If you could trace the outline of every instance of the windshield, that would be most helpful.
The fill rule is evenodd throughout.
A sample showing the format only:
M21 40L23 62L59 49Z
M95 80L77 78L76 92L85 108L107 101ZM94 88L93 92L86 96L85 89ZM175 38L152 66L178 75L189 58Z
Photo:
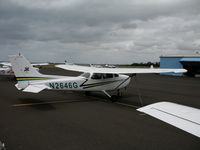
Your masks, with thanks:
M90 77L90 73L85 73L81 74L82 77L89 78Z

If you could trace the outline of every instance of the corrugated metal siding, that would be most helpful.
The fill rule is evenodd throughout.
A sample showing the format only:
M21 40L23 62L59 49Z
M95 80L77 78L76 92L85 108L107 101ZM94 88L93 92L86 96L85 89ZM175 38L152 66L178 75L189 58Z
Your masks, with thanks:
M181 61L182 57L160 57L160 68L183 68L181 62L180 64L180 59ZM180 76L183 74L181 73L162 73L162 75L171 75Z

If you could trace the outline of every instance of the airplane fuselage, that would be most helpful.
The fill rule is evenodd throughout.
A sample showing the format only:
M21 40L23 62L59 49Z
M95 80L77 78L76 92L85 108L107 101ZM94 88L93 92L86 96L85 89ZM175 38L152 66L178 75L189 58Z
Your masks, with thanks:
M55 90L62 90L85 91L103 91L101 90L110 91L120 89L126 87L130 82L130 77L126 75L117 75L117 77L115 77L114 74L112 78L110 78L92 79L92 76L91 76L87 78L81 76L75 77L68 77L57 79L46 79L46 83L42 82L47 86L48 86L48 89ZM32 83L30 84L39 84L37 83L41 81L36 81Z

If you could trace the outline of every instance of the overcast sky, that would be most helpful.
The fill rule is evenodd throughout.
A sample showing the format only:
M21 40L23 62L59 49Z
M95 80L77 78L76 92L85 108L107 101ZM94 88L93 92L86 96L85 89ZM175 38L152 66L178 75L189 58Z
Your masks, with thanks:
M159 55L193 54L197 51L200 51L200 0L0 0L0 60L7 60L7 56L20 52L26 56L30 61L40 61L63 62L66 58L69 62L80 63L112 63L117 64L122 63L124 64L136 62L159 61Z

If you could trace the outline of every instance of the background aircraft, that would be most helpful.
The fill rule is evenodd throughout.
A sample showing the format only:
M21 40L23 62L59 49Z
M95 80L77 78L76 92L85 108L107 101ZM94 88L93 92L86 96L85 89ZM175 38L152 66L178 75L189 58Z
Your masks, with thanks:
M1 65L0 68L0 75L14 75L14 72L13 72L11 63L7 62L1 62L0 65ZM30 65L34 66L39 66L48 65L48 63L35 63ZM36 69L40 70L37 68L36 68Z
M74 71L83 72L83 74L79 76L75 77L63 76L48 75L44 75L38 72L29 62L23 55L16 55L12 56L9 56L16 78L18 82L16 86L19 90L23 90L24 92L28 92L37 93L45 89L60 90L86 91L98 91L102 92L110 98L114 98L107 91L113 91L117 90L118 91L128 85L130 81L132 76L128 76L127 74L133 75L139 73L164 73L168 72L181 73L187 71L184 69L158 69L150 68L146 69L132 68L101 68L91 67L72 65L64 64L66 65L57 65L57 67L65 69Z
M14 73L11 67L7 66L1 66L0 69L0 75L14 75Z

